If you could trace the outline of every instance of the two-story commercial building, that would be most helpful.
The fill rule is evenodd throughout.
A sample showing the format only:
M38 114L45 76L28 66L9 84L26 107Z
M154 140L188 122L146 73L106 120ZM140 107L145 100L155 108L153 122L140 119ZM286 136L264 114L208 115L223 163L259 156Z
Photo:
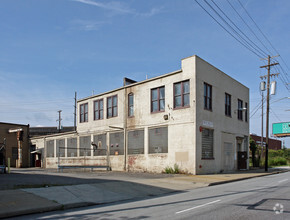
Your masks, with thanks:
M41 141L45 147L46 156L45 161L46 167L55 167L59 164L98 165L108 165L114 170L161 172L167 167L173 167L176 163L182 171L194 174L217 173L248 168L248 154L249 120L248 114L249 104L249 89L240 83L197 56L192 56L182 60L181 69L164 75L138 82L125 79L123 87L110 91L78 100L78 105L77 131L65 134L48 136L32 140L33 142Z

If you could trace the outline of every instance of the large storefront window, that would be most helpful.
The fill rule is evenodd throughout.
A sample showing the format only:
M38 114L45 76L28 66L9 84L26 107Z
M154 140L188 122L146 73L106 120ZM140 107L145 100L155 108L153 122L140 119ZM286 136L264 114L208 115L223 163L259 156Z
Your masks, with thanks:
M144 130L134 130L132 131L128 131L128 154L144 154Z
M110 139L110 147L109 145L110 151L110 155L124 155L124 133L122 132L116 132L114 133L110 133L109 137Z
M150 154L159 153L168 153L168 127L159 127L155 128L150 128L149 131L149 152Z

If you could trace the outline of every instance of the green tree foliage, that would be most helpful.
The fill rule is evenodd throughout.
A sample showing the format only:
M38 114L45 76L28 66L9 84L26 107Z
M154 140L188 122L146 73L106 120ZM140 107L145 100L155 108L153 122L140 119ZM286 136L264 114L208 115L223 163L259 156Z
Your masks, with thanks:
M256 143L252 137L250 137L250 148L252 155L252 162L253 166L256 166L256 153L257 147Z

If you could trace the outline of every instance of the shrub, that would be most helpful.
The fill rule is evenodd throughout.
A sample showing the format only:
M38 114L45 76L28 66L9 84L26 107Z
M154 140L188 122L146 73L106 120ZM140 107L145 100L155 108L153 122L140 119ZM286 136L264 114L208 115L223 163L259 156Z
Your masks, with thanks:
M274 166L287 165L287 160L285 158L281 157L276 157L272 158L269 158L269 166Z

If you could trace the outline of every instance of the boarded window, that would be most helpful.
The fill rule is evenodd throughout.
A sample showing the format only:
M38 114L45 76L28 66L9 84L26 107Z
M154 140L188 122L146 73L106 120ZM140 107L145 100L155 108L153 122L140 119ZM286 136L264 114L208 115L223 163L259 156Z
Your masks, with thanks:
M65 157L65 139L57 139L56 142L56 150L57 156L61 157Z
M91 154L91 136L84 136L79 138L80 144L80 156L90 156Z
M150 154L159 153L168 153L168 127L160 127L156 128L150 128L149 131L149 152Z
M110 151L110 155L124 155L124 133L122 132L117 132L115 133L110 133L109 137L110 141L110 147L109 145Z
M202 159L213 159L213 130L204 128L202 131Z
M49 157L54 157L54 140L50 140L46 141L46 156Z
M77 138L68 138L67 141L67 157L77 157Z
M224 143L224 169L228 171L229 170L233 170L234 168L234 154L233 143L225 142Z
M99 135L94 135L94 145L95 143L98 147L97 150L94 146L94 156L102 155L106 155L107 151L106 138L106 134L101 134Z
M128 132L128 154L144 154L144 130L133 130Z

